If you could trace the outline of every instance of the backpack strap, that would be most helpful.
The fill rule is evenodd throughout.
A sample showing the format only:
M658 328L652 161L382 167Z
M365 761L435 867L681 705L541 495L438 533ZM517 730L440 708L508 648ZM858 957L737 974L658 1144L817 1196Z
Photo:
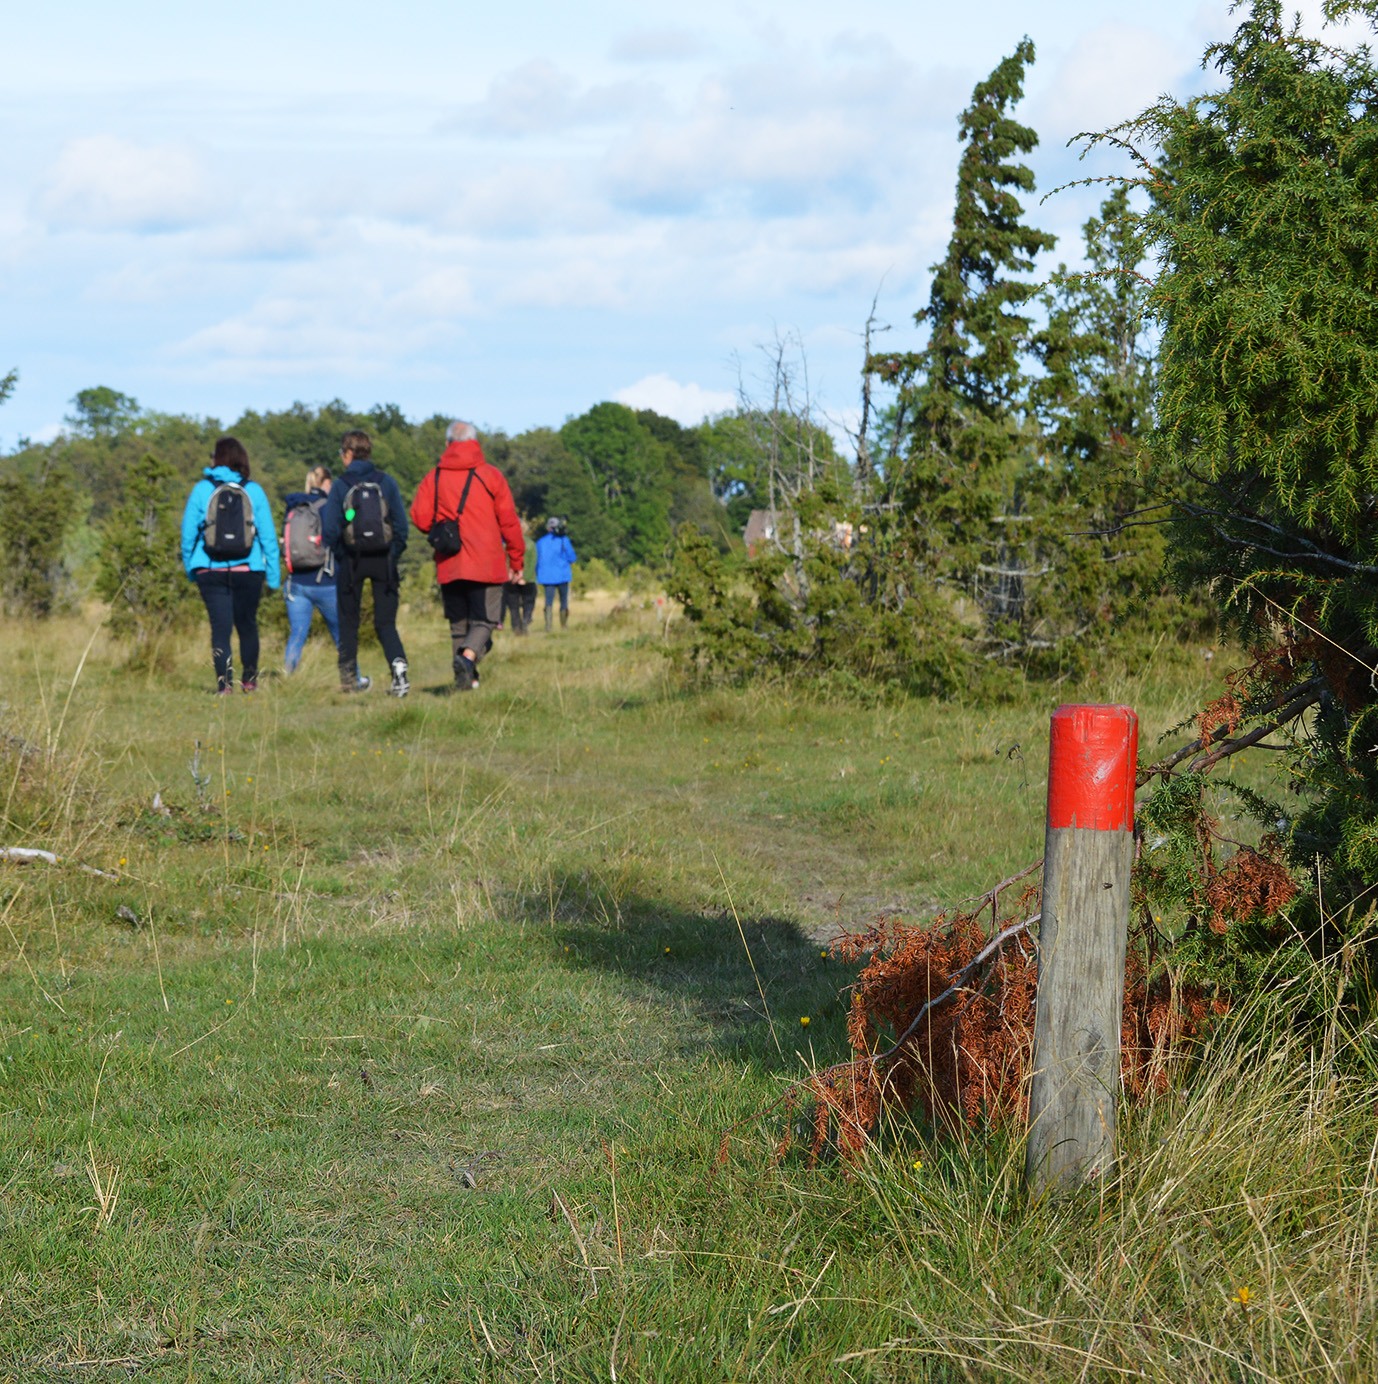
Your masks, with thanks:
M476 476L476 468L472 468L462 491L456 517L457 519L462 515L467 499L470 488Z
M441 469L438 465L434 470L433 505L433 511L431 525L433 529L439 516L439 490ZM456 516L456 520L462 515L467 499L469 491L476 474L476 468L471 468L462 491Z

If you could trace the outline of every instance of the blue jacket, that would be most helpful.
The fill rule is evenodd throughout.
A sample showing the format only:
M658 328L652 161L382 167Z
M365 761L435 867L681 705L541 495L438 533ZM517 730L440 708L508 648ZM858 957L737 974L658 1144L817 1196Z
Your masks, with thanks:
M277 590L280 584L279 550L273 515L267 496L259 484L251 480L242 484L251 502L256 532L254 543L247 558L233 560L213 559L206 552L202 538L210 498L217 485L227 482L241 484L239 473L225 466L213 466L206 469L189 494L182 521L181 552L184 569L190 579L197 569L227 569L247 566L249 570L264 573L269 590Z
M355 457L333 483L322 513L322 541L342 563L352 556L344 543L344 502L350 489L357 483L369 481L379 483L387 504L393 529L391 556L395 561L407 547L409 531L407 513L397 482L388 474L378 469L371 459Z
M569 539L565 536L546 533L536 541L536 581L543 585L557 585L571 581L572 576L572 565L579 559Z

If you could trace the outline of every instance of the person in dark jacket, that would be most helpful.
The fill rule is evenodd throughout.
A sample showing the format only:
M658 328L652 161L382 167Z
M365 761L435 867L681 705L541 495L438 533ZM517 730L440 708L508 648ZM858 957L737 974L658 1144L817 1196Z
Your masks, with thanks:
M300 508L322 512L333 483L328 467L316 466L307 473L305 490L286 496L287 517L284 528L284 551L288 573L283 586L289 631L284 654L285 671L291 675L298 666L309 634L314 612L319 610L334 643L339 645L339 619L334 557L324 543L308 545L309 557L294 563L292 540L294 529L293 511ZM320 536L308 530L313 539Z
M232 693L234 682L231 648L231 630L238 634L241 663L241 687L246 692L256 691L260 650L257 613L265 580L270 590L276 590L280 582L278 545L272 512L265 491L250 479L250 463L244 446L235 438L227 435L215 442L211 464L189 493L182 521L181 552L185 572L198 587L208 613L218 694ZM213 557L206 548L210 500L223 484L242 490L254 531L247 553L232 557Z
M447 429L447 445L437 467L423 479L411 506L411 516L418 529L428 534L447 521L457 521L462 544L457 554L434 553L444 611L450 627L456 689L468 690L479 686L478 665L491 647L492 635L501 620L505 584L522 582L525 548L524 535L507 480L485 459L473 424L456 420Z
M505 617L510 618L512 633L523 637L530 629L537 601L538 587L534 579L535 565L534 543L530 532L524 529L525 540L524 571L527 579L519 581L509 581L504 593L503 610Z
M536 543L536 578L544 590L544 622L546 633L552 628L552 605L557 592L560 601L559 614L561 628L566 627L569 612L568 603L573 564L579 559L567 535L567 528L564 519L552 516L547 521L546 532Z
M371 437L362 430L344 433L341 444L342 474L334 482L322 513L322 541L334 554L339 616L338 659L342 691L366 691L372 682L359 674L357 665L358 637L365 580L372 586L374 627L391 671L390 695L401 697L409 692L407 657L395 624L401 595L398 561L407 544L409 527L402 496L394 478L373 465ZM363 519L367 511L372 519L376 494L381 493L385 531L374 539L364 532Z

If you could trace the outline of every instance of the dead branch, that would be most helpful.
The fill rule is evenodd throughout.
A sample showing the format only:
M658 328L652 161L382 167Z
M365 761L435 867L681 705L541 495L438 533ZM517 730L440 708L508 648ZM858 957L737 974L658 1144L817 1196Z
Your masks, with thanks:
M1028 932L1041 918L1041 912L1007 927L999 933L970 961L953 976L949 988L924 1004L914 1018L889 1049L882 1053L871 1055L867 1060L876 1065L885 1063L898 1054L929 1012L964 988L966 982L975 969L1014 937ZM849 1062L838 1066L851 1066Z
M18 863L30 863L38 861L54 865L69 864L87 874L113 881L119 881L118 875L74 861L67 861L53 852L38 848L0 847L0 860L8 860Z
M1189 772L1199 772L1209 768L1222 759L1258 743L1269 734L1285 725L1320 700L1327 686L1325 677L1318 675L1297 687L1278 694L1255 714L1267 716L1277 713L1272 720L1243 736L1224 742L1208 755L1201 753L1209 748L1209 742L1201 736L1139 772L1136 778L1136 788L1144 786L1155 777L1168 775L1178 764L1199 755L1189 767Z
M1013 938L1026 934L1041 920L1041 911L1003 929L969 962L952 975L947 989L923 1005L911 1022L887 1050L856 1059L833 1064L807 1078L791 1082L782 1094L761 1111L730 1126L724 1133L724 1143L743 1124L764 1118L790 1100L797 1091L808 1089L831 1076L864 1067L878 1069L895 1057L917 1030L924 1018L935 1008L963 990L974 971ZM1002 882L982 897L982 902L993 900L1003 888L1040 868L1041 860ZM556 1202L568 1218L569 1212L555 1196L552 1207Z

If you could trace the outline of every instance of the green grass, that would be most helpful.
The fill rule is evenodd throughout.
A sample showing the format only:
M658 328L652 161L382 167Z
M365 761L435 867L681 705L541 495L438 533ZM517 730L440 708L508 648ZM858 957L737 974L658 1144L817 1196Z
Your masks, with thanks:
M1019 1187L1017 1140L937 1146L901 1124L859 1173L771 1160L779 1116L755 1119L804 1070L842 1057L849 970L825 952L831 932L894 908L911 916L980 891L1040 852L1048 712L1060 700L1129 700L1152 735L1188 713L1207 685L1205 672L1160 655L1146 668L992 711L910 701L866 707L775 689L686 695L668 677L651 615L607 618L580 604L568 634L503 640L476 696L440 696L448 659L438 616L405 627L416 690L406 703L334 693L331 651L314 644L300 673L249 698L213 699L200 629L169 673L130 674L80 621L0 633L4 845L48 846L63 864L0 867L0 1379L1009 1379L1119 1378L1131 1368L1161 1379L1371 1378L1377 1358L1369 1228L1374 1210L1371 1086L1282 1038L1265 1052L1222 1044L1194 1092L1127 1116L1121 1177L1069 1203L1028 1206Z

